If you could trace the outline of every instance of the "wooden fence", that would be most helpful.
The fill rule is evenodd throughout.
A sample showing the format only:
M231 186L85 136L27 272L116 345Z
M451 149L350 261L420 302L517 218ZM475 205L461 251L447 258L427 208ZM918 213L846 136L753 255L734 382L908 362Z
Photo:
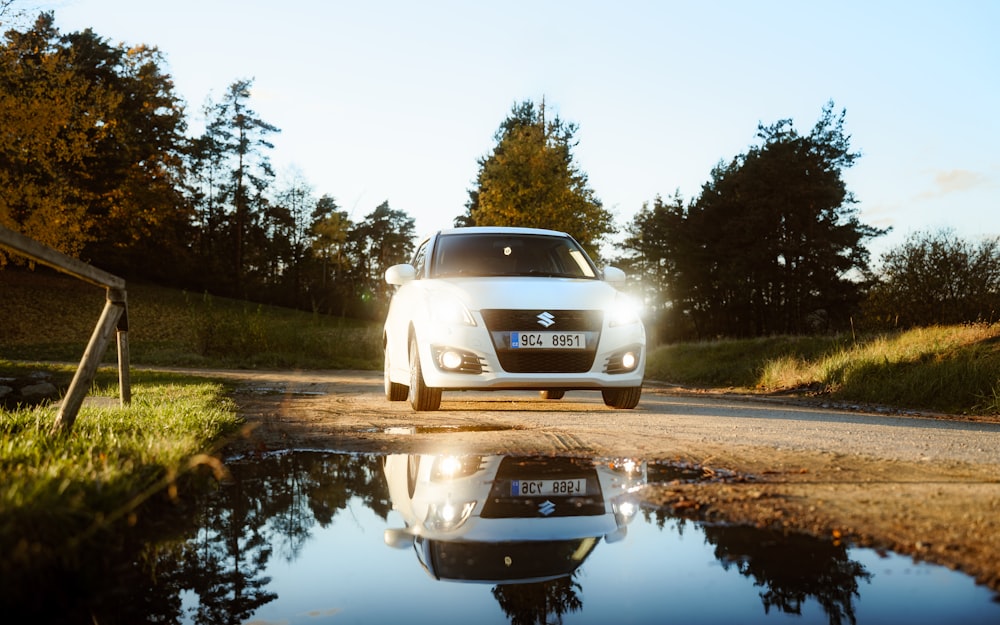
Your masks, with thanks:
M57 270L106 289L106 303L65 397L61 403L54 427L55 430L68 433L71 429L88 390L91 386L97 370L114 332L117 336L120 401L123 407L131 402L129 366L128 325L125 280L41 244L4 226L0 226L0 246Z

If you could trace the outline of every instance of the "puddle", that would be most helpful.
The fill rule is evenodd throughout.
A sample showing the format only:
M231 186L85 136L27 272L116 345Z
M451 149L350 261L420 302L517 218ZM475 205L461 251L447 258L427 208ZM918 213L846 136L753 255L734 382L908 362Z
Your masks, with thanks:
M4 580L3 613L18 622L175 623L589 623L907 623L1000 623L1000 606L993 594L964 575L939 567L804 536L787 536L757 529L686 521L638 503L644 483L704 479L699 468L629 459L584 460L558 457L393 455L356 455L298 451L230 463L232 479L201 495L182 494L183 507L159 521L155 538L108 547L52 574Z

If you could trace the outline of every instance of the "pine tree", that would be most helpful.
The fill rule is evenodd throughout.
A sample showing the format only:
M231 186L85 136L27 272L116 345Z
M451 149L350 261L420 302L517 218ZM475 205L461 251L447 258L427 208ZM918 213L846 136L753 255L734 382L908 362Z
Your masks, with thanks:
M538 108L530 100L514 106L495 135L496 145L491 154L480 159L476 187L470 190L466 214L456 219L456 225L495 225L546 228L564 231L575 237L591 254L595 254L603 238L614 231L612 217L589 187L587 175L575 165L572 152L577 125L563 122L558 116L547 120L544 102Z

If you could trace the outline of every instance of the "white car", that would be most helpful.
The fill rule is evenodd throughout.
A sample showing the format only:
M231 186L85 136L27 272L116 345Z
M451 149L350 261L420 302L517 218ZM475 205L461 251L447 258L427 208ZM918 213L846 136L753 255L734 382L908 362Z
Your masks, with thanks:
M398 287L392 298L384 328L384 372L386 397L391 401L408 400L415 411L438 410L443 390L538 390L548 399L560 399L567 390L600 390L606 405L629 410L639 403L645 367L645 331L635 302L615 287L625 282L625 273L611 266L600 271L571 235L551 230L502 227L474 227L442 230L421 241L410 264L391 266L386 272L387 282Z

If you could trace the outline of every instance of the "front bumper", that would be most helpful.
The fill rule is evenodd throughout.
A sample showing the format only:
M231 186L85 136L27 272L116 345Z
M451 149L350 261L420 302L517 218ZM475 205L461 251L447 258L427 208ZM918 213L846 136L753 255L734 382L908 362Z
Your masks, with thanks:
M538 349L520 358L509 349L502 359L498 356L498 343L503 347L504 332L487 329L480 315L475 314L477 326L432 325L416 329L424 380L428 387L456 390L596 389L638 387L643 383L645 363L645 333L641 323L618 326L605 326L593 334L593 344L584 350ZM449 369L442 364L442 355L449 351L461 354L461 366ZM636 362L632 368L623 366L622 357L626 352L634 353Z

